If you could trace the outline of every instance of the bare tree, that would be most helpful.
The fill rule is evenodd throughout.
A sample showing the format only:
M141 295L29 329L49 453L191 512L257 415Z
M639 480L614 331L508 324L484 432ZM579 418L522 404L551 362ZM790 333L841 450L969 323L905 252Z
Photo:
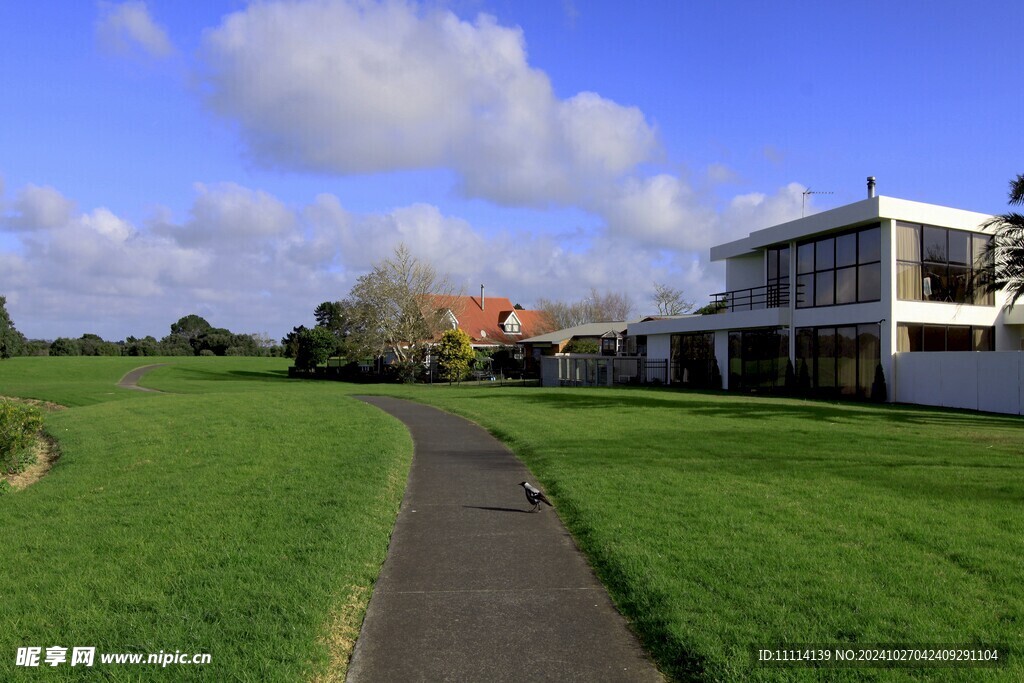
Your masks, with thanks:
M657 306L657 311L659 315L672 316L679 315L690 312L694 307L695 303L684 299L684 295L682 290L673 288L669 286L655 282L654 284L655 292L655 302Z
M545 312L559 329L595 322L627 321L633 311L633 303L627 294L610 292L602 293L593 287L588 296L579 301L569 302L541 299L537 301L537 308Z
M359 278L349 294L359 338L359 347L369 353L380 354L390 351L401 363L416 359L426 344L434 340L445 327L446 312L455 305L457 298L447 275L441 276L429 263L416 259L404 244L398 246L392 257L376 264L371 272Z

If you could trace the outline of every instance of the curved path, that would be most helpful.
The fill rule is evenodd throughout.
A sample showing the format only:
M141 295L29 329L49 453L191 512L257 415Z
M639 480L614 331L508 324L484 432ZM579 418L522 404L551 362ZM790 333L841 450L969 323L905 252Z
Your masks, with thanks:
M158 390L139 386L138 382L141 377L154 369L167 365L166 363L148 365L133 369L129 372L118 382L117 386L121 388L130 389L140 391L162 393Z
M551 507L537 514L523 514L529 507L519 482L532 479L528 471L508 449L480 427L464 419L421 404L384 397L362 397L407 424L415 443L414 459L386 559L374 590L346 677L350 683L411 681L662 681Z

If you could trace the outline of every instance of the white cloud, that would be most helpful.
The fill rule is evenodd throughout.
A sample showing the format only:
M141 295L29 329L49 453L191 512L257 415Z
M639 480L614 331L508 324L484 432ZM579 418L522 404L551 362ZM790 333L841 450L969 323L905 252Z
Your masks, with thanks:
M152 57L163 58L173 54L174 48L165 30L153 20L144 1L129 1L120 3L100 2L98 6L100 16L96 23L96 34L101 45L107 49L120 54L128 54L135 50L140 50Z
M198 183L194 186L198 194L190 211L191 219L182 225L165 225L156 227L156 232L172 238L184 247L193 247L206 244L225 244L242 251L258 249L261 241L281 237L292 232L295 226L295 216L282 202L263 191L255 191L233 183L222 183L211 186Z
M599 210L607 218L609 231L615 235L635 240L651 246L690 250L704 250L717 239L718 216L706 198L696 193L685 183L675 176L662 174L641 180L629 180L601 203Z
M20 190L13 204L14 213L0 217L0 226L15 231L46 230L66 224L75 208L74 204L54 188L46 186L41 187L29 184Z
M802 213L803 193L806 188L799 183L790 183L773 194L753 193L735 196L722 214L723 227L718 241L741 238L753 231L800 218ZM808 204L805 211L808 215L816 211Z
M413 168L446 167L456 170L464 192L504 204L570 203L587 193L590 186L614 181L656 153L656 135L640 111L587 92L559 101L545 73L528 65L522 31L498 25L495 19L483 14L470 23L448 11L423 9L406 2L365 3L347 0L256 3L227 17L222 24L204 35L205 80L209 104L222 115L237 122L253 156L264 164L344 174L369 173Z

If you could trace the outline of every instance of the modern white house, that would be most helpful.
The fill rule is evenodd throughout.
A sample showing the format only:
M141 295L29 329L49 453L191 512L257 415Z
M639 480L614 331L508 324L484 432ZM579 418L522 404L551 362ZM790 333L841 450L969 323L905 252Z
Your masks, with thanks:
M868 199L750 233L747 237L711 248L711 260L725 262L727 291L715 295L719 313L630 324L629 335L645 338L648 357L670 359L670 383L708 377L712 360L718 361L724 389L757 391L779 389L786 383L787 361L793 362L791 380L813 395L840 398L869 398L880 365L886 382L887 400L1024 414L1023 305L1006 312L1003 293L987 294L972 285L976 267L990 238L981 227L990 215L876 195L873 178L869 178Z

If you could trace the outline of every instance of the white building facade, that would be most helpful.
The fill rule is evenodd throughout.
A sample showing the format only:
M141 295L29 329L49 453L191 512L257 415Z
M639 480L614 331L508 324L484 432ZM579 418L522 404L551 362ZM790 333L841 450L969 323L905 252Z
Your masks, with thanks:
M872 196L855 203L751 233L748 237L711 248L712 261L725 261L727 291L716 296L723 310L716 314L630 324L630 336L645 336L649 358L668 358L671 364L670 382L707 378L712 358L718 363L724 389L768 391L797 387L804 394L832 398L869 398L877 387L877 368L881 366L888 400L1020 413L1023 402L1021 358L1024 305L1005 312L1003 293L987 294L974 285L976 269L990 236L980 228L990 215L880 196ZM977 401L996 390L977 385L973 401L956 395L973 366L979 376L1002 375L1000 405ZM944 384L936 374L944 367L962 368Z

